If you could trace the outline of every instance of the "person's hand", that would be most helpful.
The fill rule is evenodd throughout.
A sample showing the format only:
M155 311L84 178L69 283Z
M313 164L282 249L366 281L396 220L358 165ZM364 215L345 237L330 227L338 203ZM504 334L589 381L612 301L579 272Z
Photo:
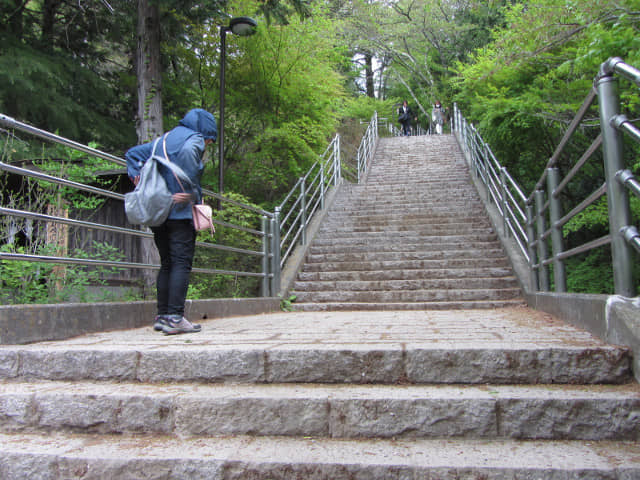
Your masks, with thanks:
M131 181L133 182L135 186L137 186L140 180L140 175L137 176L133 178L130 177Z
M186 203L190 202L192 198L191 194L187 193L176 193L172 195L172 198L175 203Z

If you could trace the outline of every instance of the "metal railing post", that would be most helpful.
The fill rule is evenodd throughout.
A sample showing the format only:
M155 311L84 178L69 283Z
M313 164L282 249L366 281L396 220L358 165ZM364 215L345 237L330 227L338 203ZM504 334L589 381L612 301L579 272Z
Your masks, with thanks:
M325 170L325 165L320 165L320 209L324 211L325 205L325 194L326 190L325 181L325 175L324 168Z
M537 262L536 257L537 259L536 249L534 248L535 238L535 229L534 225L535 217L533 204L526 204L526 220L527 246L529 258L529 265L531 288L534 292L539 291L538 272L534 267Z
M599 105L601 129L603 141L602 145L603 153L611 238L612 261L615 293L627 297L634 297L637 293L633 287L632 270L633 263L631 246L627 244L621 230L632 223L628 195L626 189L615 179L616 173L624 169L622 133L614 127L612 123L620 108L619 103L618 80L610 75L601 74L597 80L596 85Z
M339 133L336 137L336 141L334 145L334 160L336 167L336 180L335 185L337 186L341 179L341 171L340 148L340 136Z
M361 145L357 151L357 184L360 184L361 180L362 159L361 149Z
M538 274L539 280L539 286L540 290L545 292L550 290L549 271L548 266L544 264L548 257L548 249L546 240L544 236L546 225L544 213L544 192L541 190L536 190L535 194L535 198L537 225L537 244L539 272Z
M278 295L280 288L280 279L281 275L280 260L280 207L275 207L274 216L271 220L271 270L272 274L271 281L271 295L274 296Z
M484 181L487 198L488 203L491 204L491 192L489 175L490 175L488 166L489 164L489 149L488 145L482 140L482 152L481 156L484 174Z
M462 122L462 133L463 143L465 150L465 152L469 153L469 148L467 136L467 121L465 117Z
M472 164L472 168L476 179L478 178L480 174L479 170L478 161L478 155L476 143L472 141L474 133L467 133L468 136L466 137L468 142L472 142L469 146L469 151ZM472 130L473 124L471 124L468 130Z
M454 133L456 132L457 120L457 116L458 112L457 109L457 105L454 101L453 106L453 111L451 129L452 133Z
M547 176L547 185L549 202L551 235L553 255L554 273L554 281L555 291L559 293L564 293L567 289L565 266L564 261L560 259L560 255L564 250L564 246L562 228L558 223L562 216L562 208L559 196L555 191L560 182L560 174L558 168L549 168Z
M506 167L501 167L499 175L500 175L501 203L503 222L503 227L505 238L510 238L507 209L508 204L507 200L506 173Z
M307 240L307 227L306 192L306 181L303 176L300 186L301 210L301 244L306 246Z
M269 286L269 249L270 241L268 227L269 229L269 223L266 216L261 216L261 228L263 235L262 239L263 255L261 264L263 276L261 284L261 297L267 297L270 295Z

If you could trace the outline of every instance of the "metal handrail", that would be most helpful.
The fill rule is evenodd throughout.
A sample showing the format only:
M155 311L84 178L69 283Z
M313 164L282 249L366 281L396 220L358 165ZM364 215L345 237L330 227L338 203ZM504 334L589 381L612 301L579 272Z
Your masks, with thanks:
M378 132L378 116L376 111L374 113L358 148L357 153L357 183L361 183L364 179L373 158L379 137Z
M620 58L611 58L602 64L594 83L595 87L589 92L543 171L532 192L526 196L504 167L502 167L473 125L468 122L454 104L454 131L470 163L470 168L486 187L487 201L494 203L504 222L505 236L513 235L519 251L528 264L532 291L548 291L551 282L549 265L553 264L553 278L556 292L566 292L567 286L564 260L578 254L611 244L615 294L631 297L638 294L632 275L633 248L640 253L640 234L631 221L628 191L640 197L640 184L631 171L625 168L622 152L625 137L640 143L640 130L619 113L618 76L640 85L640 70L626 64ZM563 226L606 194L609 208L609 234L569 249L564 248ZM605 175L602 186L583 199L566 214L562 213L561 194L599 149L603 152ZM556 164L597 98L600 118L601 133L575 163L562 180ZM491 162L495 162L496 170L490 167Z
M279 251L282 252L278 262L280 271L283 267L299 240L302 245L307 244L307 230L313 216L318 210L323 208L328 189L332 186L337 186L341 180L340 136L336 135L319 158L309 169L304 176L300 177L294 186L276 208L276 224L279 234ZM279 291L279 281L277 287Z
M341 179L340 152L340 138L337 134L325 151L287 195L282 203L272 212L228 198L204 188L202 196L215 199L228 205L232 205L256 215L256 222L261 224L258 229L214 219L215 225L247 233L263 244L261 251L209 242L196 241L197 247L254 256L260 265L260 271L230 270L203 268L193 268L192 272L216 275L221 274L261 278L261 296L274 296L278 294L281 270L296 242L306 243L306 229L314 214L324 206L324 200L328 188L339 183ZM76 219L0 206L0 215L44 222L48 224L61 224L81 228L99 230L143 238L152 238L153 234L149 231ZM121 166L126 166L126 160L31 126L0 113L0 125L31 135L49 142L62 145ZM103 260L4 252L0 252L0 260L83 265L107 267L157 270L159 265L135 262ZM0 162L0 170L14 174L60 185L118 201L123 201L123 194L43 173L38 171ZM302 185L303 192L292 204L286 205L298 192ZM292 208L281 220L280 215L286 208Z

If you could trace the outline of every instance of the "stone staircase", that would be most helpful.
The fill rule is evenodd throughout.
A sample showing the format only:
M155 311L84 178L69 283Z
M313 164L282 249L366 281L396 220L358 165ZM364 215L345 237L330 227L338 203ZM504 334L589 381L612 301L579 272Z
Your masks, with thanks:
M307 302L311 310L202 320L203 332L180 336L162 336L148 327L117 332L96 333L62 341L0 346L0 480L115 479L240 480L630 480L640 479L640 387L633 378L630 349L609 345L546 314L521 306L506 263L468 185L456 191L456 201L467 212L453 220L447 206L439 224L424 224L407 233L407 239L385 248L384 268L361 272L356 261L339 280L315 280L321 283L354 282L349 291L366 293L380 284L380 295L406 291L421 292L413 301L401 296L377 304L370 298ZM399 139L419 147L447 145L447 137ZM404 223L387 212L384 220L400 237ZM484 292L465 300L448 296L447 290ZM331 303L341 307L367 305L367 311L330 311ZM353 244L342 245L349 251L332 255L356 255L357 234ZM407 146L382 142L381 149L397 151ZM484 249L467 252L468 244L488 244ZM352 220L368 237L364 219ZM318 275L330 275L334 268L317 271ZM421 267L430 271L426 279L419 274ZM430 205L431 219L440 206ZM383 282L380 271L393 277ZM458 260L441 263L441 256ZM421 241L428 231L431 242ZM372 244L362 244L370 252Z
M168 338L148 328L93 334L62 341L0 348L0 479L66 479L349 480L353 479L506 480L632 480L640 477L640 389L631 376L629 350L605 344L546 315L520 307L493 310L326 312L278 313L204 321L202 333Z
M521 292L497 236L493 230L480 199L471 182L467 167L453 135L402 137L380 139L367 182L360 185L347 185L343 187L313 241L292 292L296 297L295 309L302 311L325 310L404 310L482 308L493 308L522 304Z

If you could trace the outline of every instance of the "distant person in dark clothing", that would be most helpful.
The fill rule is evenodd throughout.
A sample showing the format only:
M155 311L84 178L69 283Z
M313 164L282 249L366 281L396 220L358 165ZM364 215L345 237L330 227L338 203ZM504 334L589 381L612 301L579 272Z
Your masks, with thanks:
M408 105L408 103L405 99L402 106L398 109L398 119L402 127L402 131L404 136L409 136L411 129L411 122L413 118L414 120L414 115L412 111Z

